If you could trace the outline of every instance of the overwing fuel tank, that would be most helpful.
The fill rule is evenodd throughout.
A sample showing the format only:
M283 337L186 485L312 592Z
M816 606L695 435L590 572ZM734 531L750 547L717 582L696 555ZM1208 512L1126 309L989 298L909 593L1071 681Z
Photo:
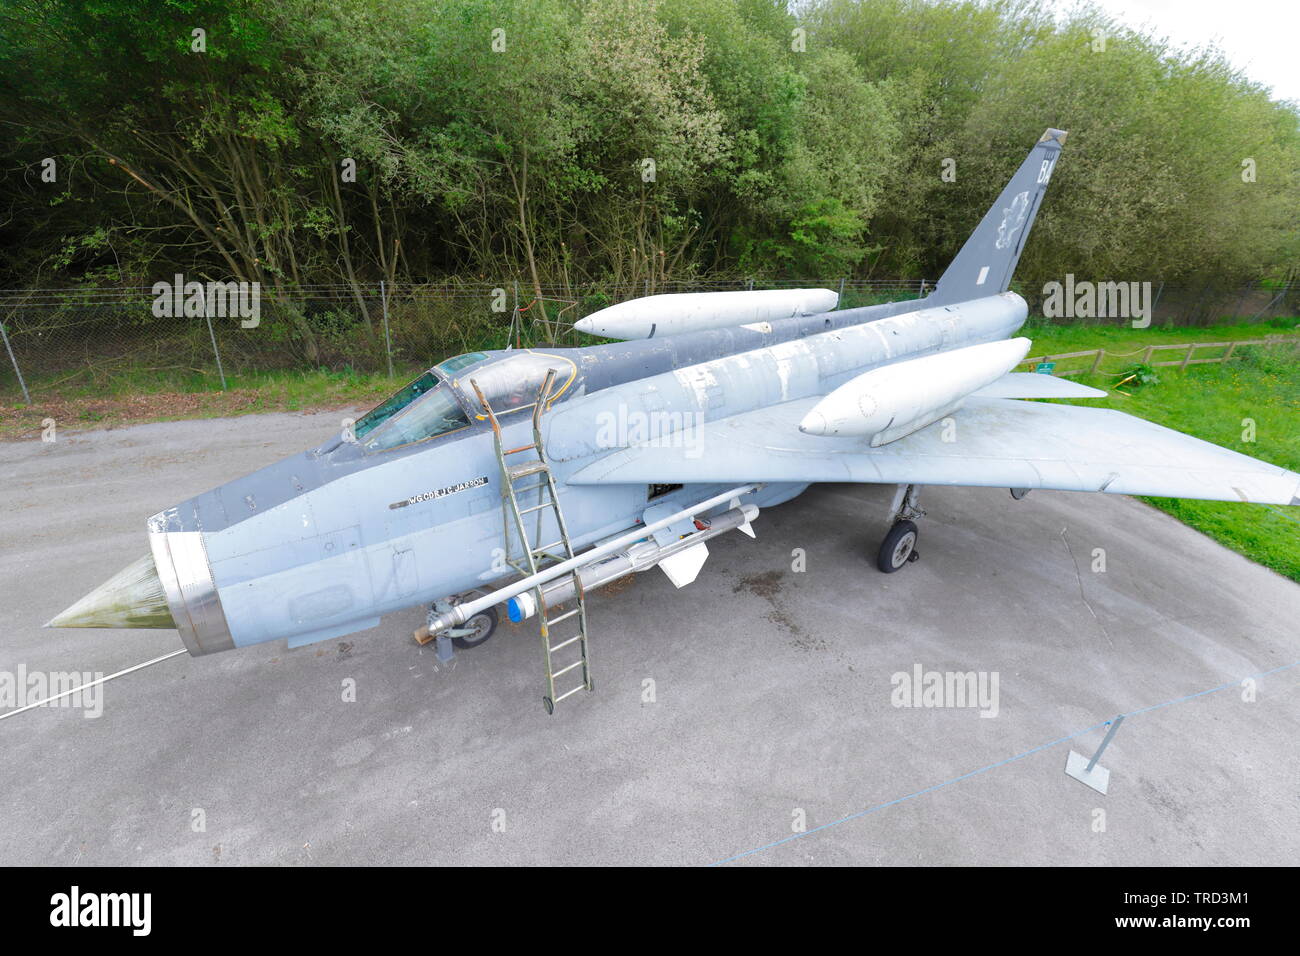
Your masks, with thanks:
M576 330L608 338L623 340L642 339L822 313L836 309L839 294L826 288L664 294L654 295L619 303L591 314L575 323Z
M1030 346L1029 338L1019 338L976 345L883 366L861 374L830 393L808 412L798 427L804 433L821 436L870 436L872 446L879 446L912 433L958 410L966 397L1006 375L1022 361Z

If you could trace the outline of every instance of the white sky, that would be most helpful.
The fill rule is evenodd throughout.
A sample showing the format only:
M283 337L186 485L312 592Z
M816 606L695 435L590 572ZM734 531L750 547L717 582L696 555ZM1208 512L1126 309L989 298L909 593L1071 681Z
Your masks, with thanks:
M1142 28L1179 46L1199 46L1214 41L1232 63L1243 70L1251 79L1272 88L1274 98L1300 101L1300 58L1296 45L1300 38L1300 2L1296 0L1093 0L1096 4L1115 19L1131 27ZM1057 0L1063 10L1068 4Z

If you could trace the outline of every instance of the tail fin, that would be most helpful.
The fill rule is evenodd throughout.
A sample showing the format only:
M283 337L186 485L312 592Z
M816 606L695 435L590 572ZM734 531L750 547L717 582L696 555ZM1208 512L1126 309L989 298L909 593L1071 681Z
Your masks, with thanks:
M925 300L931 305L942 305L1000 293L1006 291L1042 198L1067 135L1065 131L1048 128L937 283L935 292Z

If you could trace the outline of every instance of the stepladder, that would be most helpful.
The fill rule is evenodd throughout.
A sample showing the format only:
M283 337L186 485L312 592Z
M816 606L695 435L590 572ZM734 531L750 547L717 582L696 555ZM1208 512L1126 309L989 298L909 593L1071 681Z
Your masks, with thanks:
M547 371L532 408L531 442L507 448L502 420L474 379L470 383L492 429L500 474L505 564L521 575L530 577L550 565L575 557L554 474L546 458L540 422L552 395L556 369ZM556 590L552 582L532 588L542 645L545 682L543 705L549 715L560 702L582 691L594 689L590 668L587 609L581 581L576 571L558 580L571 586ZM546 592L573 595L549 607Z

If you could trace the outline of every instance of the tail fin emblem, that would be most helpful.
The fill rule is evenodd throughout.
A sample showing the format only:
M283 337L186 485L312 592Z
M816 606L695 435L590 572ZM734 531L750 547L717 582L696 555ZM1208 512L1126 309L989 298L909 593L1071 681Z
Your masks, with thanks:
M997 250L1005 249L1011 244L1023 225L1027 215L1029 195L1029 191L1023 191L1016 195L1009 207L1003 210L1003 218L998 230L998 236L995 243ZM1014 224L1010 223L1014 217Z

